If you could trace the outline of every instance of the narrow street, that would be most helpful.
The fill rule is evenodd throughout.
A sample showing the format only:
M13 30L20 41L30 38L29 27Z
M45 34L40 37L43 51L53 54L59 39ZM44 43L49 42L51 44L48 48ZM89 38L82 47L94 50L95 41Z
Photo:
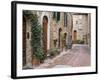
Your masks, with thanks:
M91 58L90 49L87 45L81 44L83 45L79 44L74 44L72 48L73 49L70 49L66 51L61 52L60 55L57 56L51 60L51 59L44 61L46 62L42 64L37 68L50 68L55 67L53 68L60 67L58 68L63 67L73 67L86 66L90 66L91 64Z

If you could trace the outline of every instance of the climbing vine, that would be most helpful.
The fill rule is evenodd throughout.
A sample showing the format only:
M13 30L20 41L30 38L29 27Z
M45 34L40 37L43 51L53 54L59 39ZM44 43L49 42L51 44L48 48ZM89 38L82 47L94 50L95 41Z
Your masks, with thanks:
M44 60L45 59L45 55L42 48L41 42L42 38L41 36L42 32L41 34L42 30L41 27L38 21L38 17L37 14L34 14L30 11L26 11L28 10L24 11L24 13L25 13L27 17L31 19L31 44L33 52L33 57L35 57L39 59L40 60Z

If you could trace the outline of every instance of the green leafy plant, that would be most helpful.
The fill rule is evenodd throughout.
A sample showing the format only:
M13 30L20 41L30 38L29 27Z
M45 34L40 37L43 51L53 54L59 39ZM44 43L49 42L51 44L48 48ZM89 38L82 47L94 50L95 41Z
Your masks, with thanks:
M49 50L48 49L47 55L48 53L48 57L52 58L59 54L60 54L61 50L60 52L60 49L54 48Z
M31 11L27 10L23 10L23 15L29 19L31 19L33 15Z
M73 45L75 43L80 44L84 44L84 40L75 40L77 41L72 41Z
M41 36L41 32L42 30L40 25L38 21L38 17L37 14L33 14L32 11L27 10L23 11L23 12L27 18L31 20L31 44L33 52L33 57L35 57L40 60L40 61L45 59L45 55L42 48L41 43L42 37Z
M31 39L31 43L33 50L33 56L34 56L40 60L40 61L45 59L45 55L42 48L41 43L42 38L41 35L41 31L42 31L41 27L38 22L38 16L35 14L34 13L31 20L32 24L31 33L32 31Z
M80 44L84 44L84 41L82 40L77 40L77 43Z

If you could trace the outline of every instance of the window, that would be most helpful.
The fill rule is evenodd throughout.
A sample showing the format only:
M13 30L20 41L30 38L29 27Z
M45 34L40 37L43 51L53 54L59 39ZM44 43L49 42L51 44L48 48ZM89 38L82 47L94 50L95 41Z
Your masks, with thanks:
M64 13L64 26L67 27L67 13Z
M60 12L53 12L53 19L54 19L58 22L60 19Z
M57 21L61 20L60 19L60 12L57 12Z

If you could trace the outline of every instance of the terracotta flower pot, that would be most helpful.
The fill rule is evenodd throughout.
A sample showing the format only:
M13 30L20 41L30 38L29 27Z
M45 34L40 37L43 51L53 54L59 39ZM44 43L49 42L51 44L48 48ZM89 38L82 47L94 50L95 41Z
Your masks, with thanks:
M32 62L33 66L39 66L40 64L40 60L35 57L34 56Z

